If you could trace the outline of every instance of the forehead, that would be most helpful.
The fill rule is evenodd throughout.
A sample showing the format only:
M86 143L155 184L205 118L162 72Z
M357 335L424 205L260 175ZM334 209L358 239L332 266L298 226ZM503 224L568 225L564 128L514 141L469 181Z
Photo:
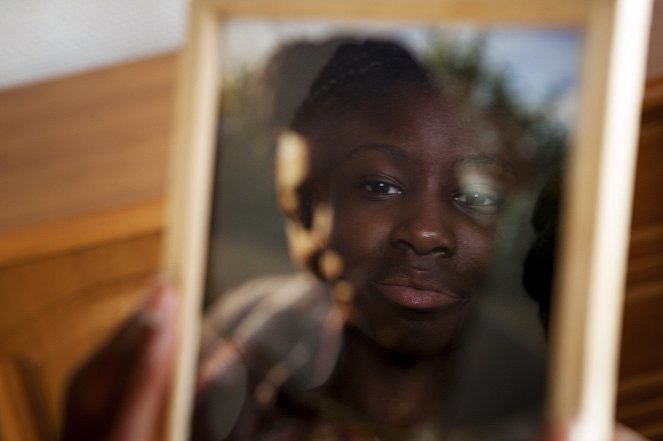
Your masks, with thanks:
M474 117L462 106L447 101L439 91L433 88L416 85L401 85L385 91L382 95L374 97L351 108L333 113L317 132L313 143L314 155L324 159L327 165L336 163L354 149L363 144L382 144L393 145L426 162L461 161L465 158L478 156L493 157L509 162L514 162L505 139L488 119Z

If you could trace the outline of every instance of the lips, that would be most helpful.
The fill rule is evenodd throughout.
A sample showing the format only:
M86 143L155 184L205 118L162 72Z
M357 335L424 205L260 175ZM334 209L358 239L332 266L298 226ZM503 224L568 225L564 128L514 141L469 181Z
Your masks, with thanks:
M435 276L431 274L421 274L411 272L386 277L376 282L371 283L374 292L381 296L388 302L396 306L409 309L425 311L449 307L463 302L463 298L448 288Z

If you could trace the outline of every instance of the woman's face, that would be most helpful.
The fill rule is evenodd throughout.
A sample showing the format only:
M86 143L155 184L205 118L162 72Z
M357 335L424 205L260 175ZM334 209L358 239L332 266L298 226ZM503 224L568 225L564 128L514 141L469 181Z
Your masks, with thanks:
M497 144L487 145L467 127L460 127L445 109L436 93L413 87L400 87L382 99L338 118L326 131L322 147L333 153L330 161L328 193L323 196L331 205L335 217L328 246L339 253L344 263L343 278L351 282L355 289L349 322L383 347L411 354L435 354L449 349L466 314L468 303L484 278L491 253L501 201L519 183L516 171Z

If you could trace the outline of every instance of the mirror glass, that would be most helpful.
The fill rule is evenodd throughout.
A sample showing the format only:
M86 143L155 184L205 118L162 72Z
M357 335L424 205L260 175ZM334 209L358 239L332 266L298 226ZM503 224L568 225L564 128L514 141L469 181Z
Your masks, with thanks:
M526 440L535 437L544 399L547 324L559 191L567 148L574 127L582 34L570 28L310 21L238 19L223 22L217 156L210 234L200 378L193 428L194 439L327 440Z

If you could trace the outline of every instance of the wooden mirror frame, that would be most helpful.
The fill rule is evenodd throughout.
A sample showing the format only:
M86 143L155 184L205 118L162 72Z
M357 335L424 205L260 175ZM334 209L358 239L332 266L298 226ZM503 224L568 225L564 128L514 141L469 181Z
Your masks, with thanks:
M191 0L187 40L182 56L178 89L174 141L171 153L166 244L163 265L164 274L176 284L183 296L182 331L169 408L167 438L172 441L184 441L187 437L196 365L209 224L216 132L220 62L220 24L228 18L251 17L282 19L355 19L430 22L569 26L582 31L584 53L577 124L569 152L569 163L561 229L561 247L555 282L554 316L551 333L552 357L546 423L569 439L581 441L612 439L617 364L639 114L642 95L646 49L652 0L500 0L338 0L326 2L307 0Z

